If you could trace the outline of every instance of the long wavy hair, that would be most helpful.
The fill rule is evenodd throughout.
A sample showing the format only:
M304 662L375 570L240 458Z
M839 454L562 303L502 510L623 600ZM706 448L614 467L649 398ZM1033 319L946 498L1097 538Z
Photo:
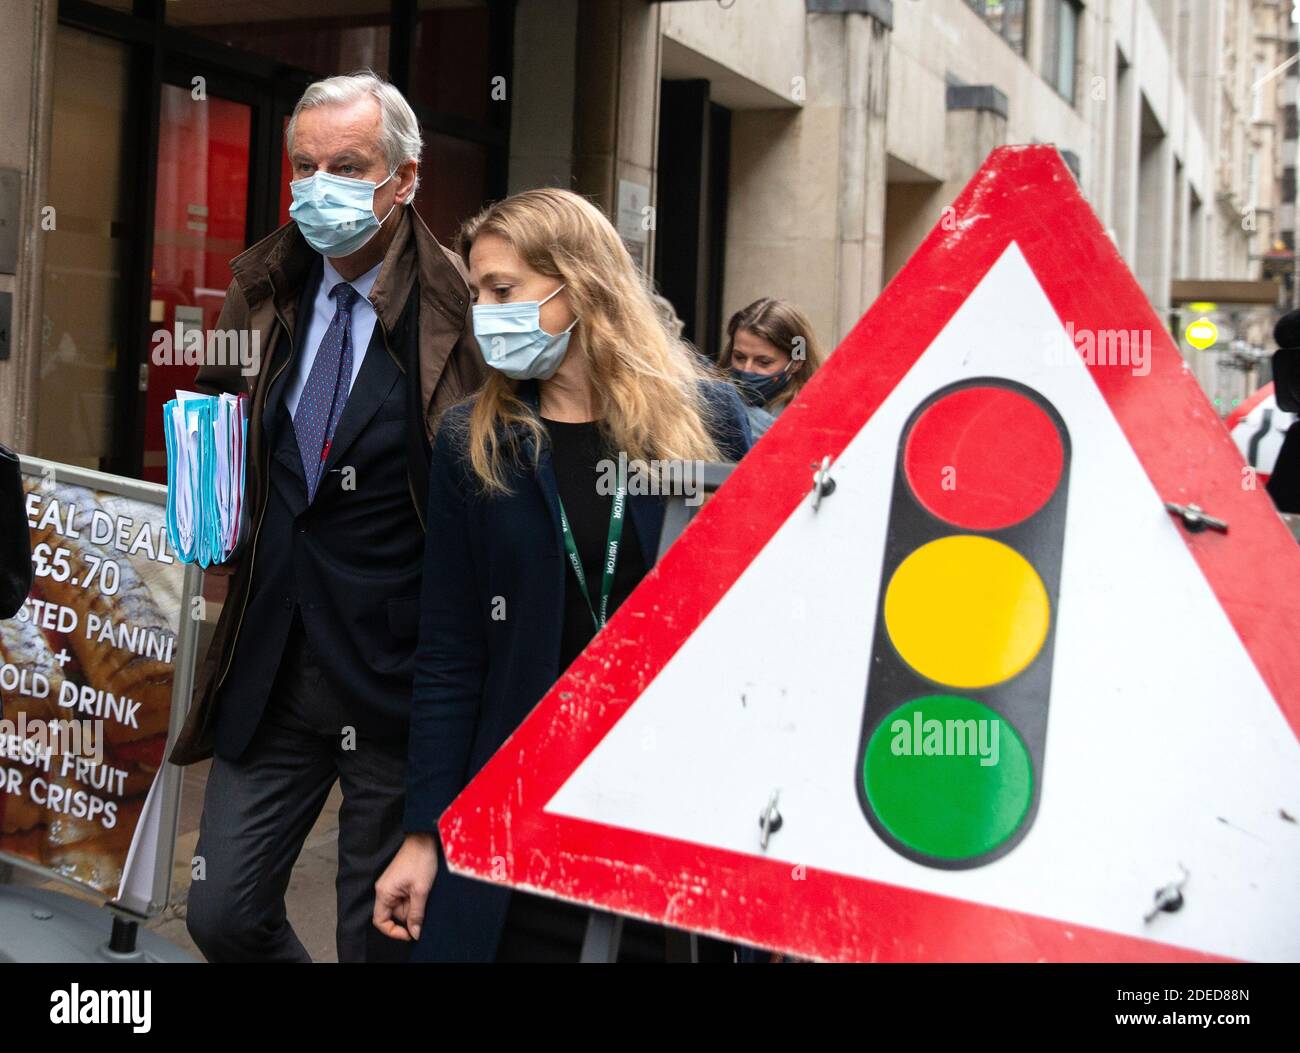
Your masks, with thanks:
M749 332L791 355L793 365L791 379L784 389L767 404L767 408L775 409L789 404L824 361L824 356L808 318L799 307L787 301L766 297L753 302L735 313L728 322L726 346L719 358L719 368L725 370L730 368L736 333L742 330Z
M565 354L585 356L603 433L610 449L644 461L719 460L719 452L712 438L703 382L712 374L704 361L667 331L658 316L649 289L612 224L600 210L585 198L561 188L528 189L490 206L461 226L457 247L467 263L474 240L488 233L504 238L531 269L564 282L568 300L578 319ZM520 455L528 438L535 455L546 441L546 432L535 410L518 395L521 383L492 369L469 414L466 440L471 467L486 493L506 492L508 464Z

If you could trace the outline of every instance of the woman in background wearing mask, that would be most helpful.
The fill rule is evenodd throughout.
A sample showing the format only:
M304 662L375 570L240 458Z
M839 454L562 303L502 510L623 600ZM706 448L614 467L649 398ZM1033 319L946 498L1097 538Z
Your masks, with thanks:
M413 699L405 822L406 842L376 887L375 925L387 936L419 940L412 960L577 960L588 914L584 909L455 876L439 866L437 819L635 587L654 562L663 515L662 498L605 486L621 451L632 464L661 460L738 460L752 442L743 407L731 386L707 379L707 366L668 333L657 317L650 293L609 220L587 200L563 189L525 191L488 208L463 227L460 249L470 265L474 331L491 374L481 394L447 411L432 453L422 610ZM626 924L623 947L641 957L664 956L651 927Z
M763 297L735 313L728 323L728 339L718 363L720 368L727 371L744 399L755 440L761 436L823 362L823 356L809 321L799 308L785 301Z

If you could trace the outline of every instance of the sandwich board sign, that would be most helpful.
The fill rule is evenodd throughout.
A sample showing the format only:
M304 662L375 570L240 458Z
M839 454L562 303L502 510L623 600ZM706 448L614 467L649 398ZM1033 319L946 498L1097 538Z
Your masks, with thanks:
M900 274L621 608L439 821L448 864L455 872L735 941L826 960L1293 960L1300 957L1300 553L1058 155L1048 146L996 149Z
M201 601L201 574L176 560L166 537L166 487L24 455L21 465L33 567L31 592L14 618L0 619L0 864L12 863L112 905L121 913L151 918L168 905L180 803L181 771L164 762L166 743L178 733L190 700L199 629L195 600ZM6 943L0 947L0 961L31 946ZM30 908L22 897L15 911L30 916Z

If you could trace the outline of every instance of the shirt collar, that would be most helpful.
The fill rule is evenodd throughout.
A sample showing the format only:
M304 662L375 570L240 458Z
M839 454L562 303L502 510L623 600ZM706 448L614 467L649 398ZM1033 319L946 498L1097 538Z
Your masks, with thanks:
M376 281L383 262L382 260L372 268L357 278L348 282L357 292L361 298L368 301L372 289ZM324 272L322 287L327 296L332 289L340 282L346 281L333 266L329 258L323 256Z

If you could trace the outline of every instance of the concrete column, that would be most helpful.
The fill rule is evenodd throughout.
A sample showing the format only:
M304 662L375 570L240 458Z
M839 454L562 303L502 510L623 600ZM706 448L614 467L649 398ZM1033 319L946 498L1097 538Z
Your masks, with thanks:
M519 0L515 12L514 66L511 87L512 112L508 182L509 193L545 186L570 187L573 173L575 98L575 67L579 0Z
M850 14L836 17L844 19L842 32L845 78L843 106L840 125L840 183L837 236L839 264L834 343L838 343L857 322L883 287L885 206L887 185L886 162L886 125L890 28L872 15Z
M1171 261L1171 279L1192 276L1188 263L1190 255L1189 236L1189 206L1190 194L1185 168L1177 164L1175 171L1173 194L1172 222L1173 254Z
M998 88L986 84L958 86L951 85L947 88L945 130L945 179L940 197L945 205L951 204L966 186L993 149L1006 144L1009 104L1006 95Z
M795 301L807 314L818 337L828 351L834 348L870 305L883 286L885 217L887 65L892 9L881 0L818 0L819 12L811 1L805 24L804 68L791 84L790 105L785 108L734 110L732 120L732 158L728 209L724 316L764 295Z
M44 238L39 225L41 204L46 200L47 168L52 120L52 84L54 37L57 25L57 0L34 0L29 4L7 3L4 12L5 31L0 34L0 167L17 170L22 178L18 223L18 274L0 276L0 292L12 295L9 359L0 362L0 442L24 452L35 446L42 322L42 289Z
M650 186L654 195L654 161L658 122L660 32L658 5L636 0L578 0L573 133L573 189L593 198L612 218L616 215L618 179L627 179Z
M1136 249L1134 261L1137 277L1153 307L1162 318L1166 315L1169 307L1173 249L1171 236L1174 204L1174 167L1171 143L1165 131L1156 124L1150 110L1143 113L1144 126L1140 144L1139 165L1139 200Z
M1115 96L1112 189L1109 220L1120 254L1132 267L1135 263L1138 189L1138 160L1141 129L1139 92L1136 87L1136 76L1130 67L1121 65L1117 73Z

